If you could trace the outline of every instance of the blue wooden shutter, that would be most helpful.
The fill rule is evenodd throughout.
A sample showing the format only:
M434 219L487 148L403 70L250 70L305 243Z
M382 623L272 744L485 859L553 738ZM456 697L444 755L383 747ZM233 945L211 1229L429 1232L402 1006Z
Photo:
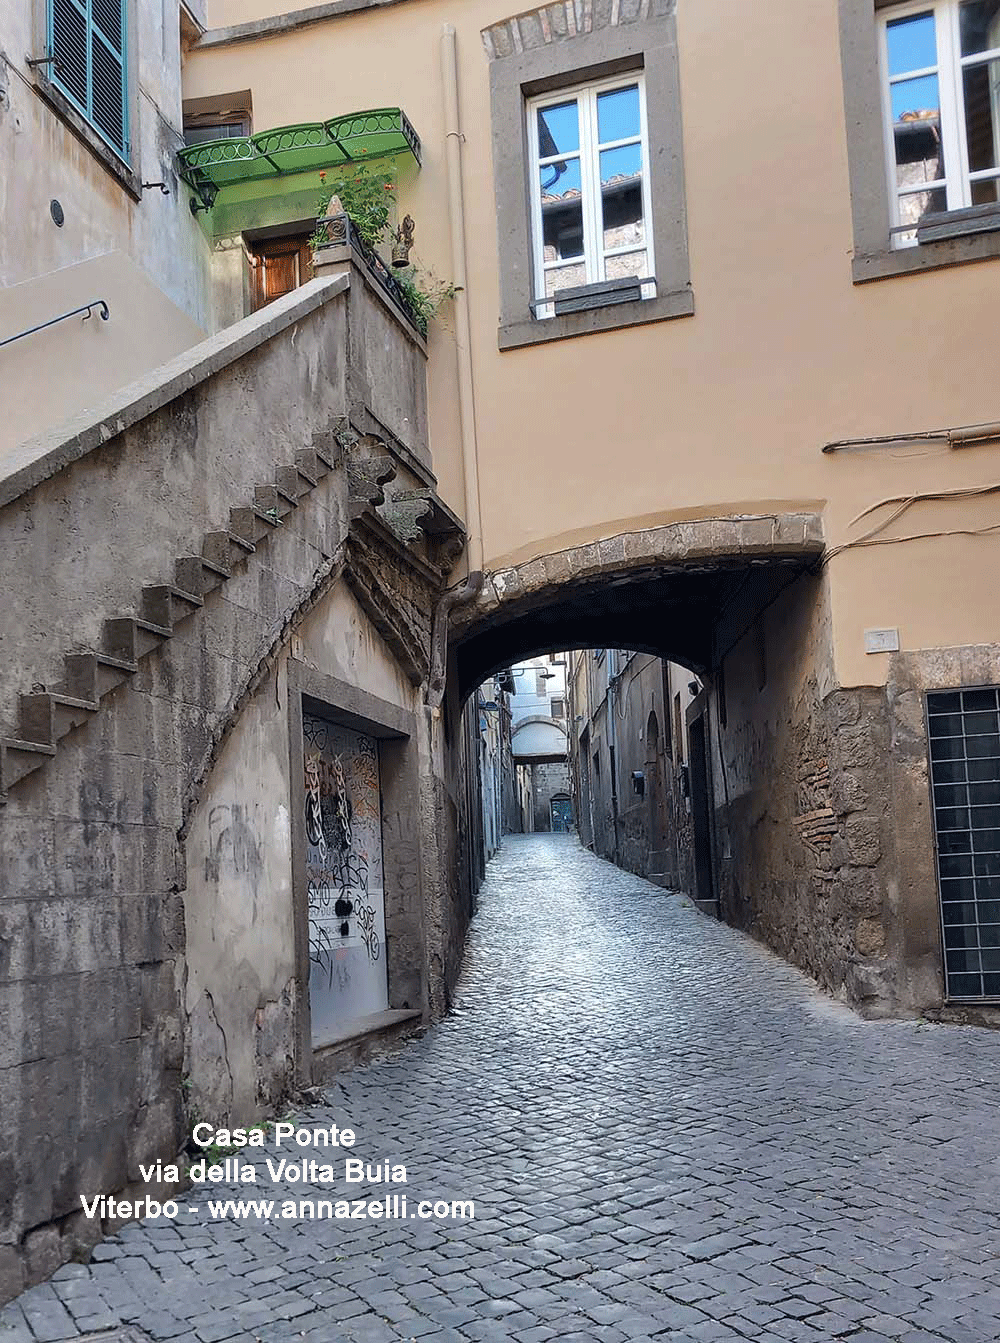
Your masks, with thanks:
M70 100L118 154L127 161L129 154L125 0L48 0L50 53L56 60L51 70L51 80Z

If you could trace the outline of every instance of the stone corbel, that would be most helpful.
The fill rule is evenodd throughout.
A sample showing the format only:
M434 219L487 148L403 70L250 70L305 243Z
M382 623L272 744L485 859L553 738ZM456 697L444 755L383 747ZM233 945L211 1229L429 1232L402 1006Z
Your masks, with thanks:
M450 533L435 537L432 549L432 562L444 573L449 573L465 550L466 540L464 533Z
M449 572L464 551L466 538L462 521L446 507L433 489L422 488L398 492L388 501L383 514L390 526L394 525L388 514L388 508L398 509L401 524L410 528L410 535L403 540L416 541L420 532L425 536L429 561L443 573Z
M386 444L374 434L359 434L346 422L335 431L335 436L343 451L349 486L349 512L352 520L373 507L378 507L386 502L383 486L396 477L397 467L394 458L385 451Z
M426 530L422 524L434 514L434 506L431 489L426 489L404 491L388 499L379 509L380 515L400 541L408 545L424 540Z
M396 464L390 456L382 455L360 458L349 455L346 462L349 485L350 517L355 518L373 506L377 507L385 502L384 485L396 476Z

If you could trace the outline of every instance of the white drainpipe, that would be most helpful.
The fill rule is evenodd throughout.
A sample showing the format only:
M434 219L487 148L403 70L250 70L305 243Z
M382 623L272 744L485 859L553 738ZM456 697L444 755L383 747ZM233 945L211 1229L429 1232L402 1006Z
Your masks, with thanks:
M452 282L457 292L454 302L460 426L465 484L466 523L468 528L467 559L470 575L482 572L483 547L476 425L466 265L466 248L461 155L462 136L459 105L456 34L455 26L445 23L442 28L441 57L445 110L445 132L452 261Z

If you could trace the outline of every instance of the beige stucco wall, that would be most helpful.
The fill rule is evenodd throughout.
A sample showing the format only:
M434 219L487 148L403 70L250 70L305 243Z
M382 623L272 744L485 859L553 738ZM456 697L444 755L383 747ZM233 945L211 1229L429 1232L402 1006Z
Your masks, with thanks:
M80 315L18 341L0 351L0 471L5 451L98 404L104 397L201 341L204 332L125 254L117 250L0 290L0 341L48 318L100 298L107 302L110 316L104 322L95 309L87 319Z
M112 319L101 333L69 333L60 325L0 351L0 386L3 390L4 436L10 441L50 427L85 407L79 391L89 384L98 395L122 385L198 339L210 326L209 252L175 171L174 152L182 142L180 19L177 0L131 0L129 5L132 169L137 182L166 183L169 195L153 188L133 194L40 94L26 58L44 53L44 4L31 0L11 0L0 15L0 247L0 339L46 321L96 296L114 305ZM52 200L60 202L65 220L59 228L49 212ZM91 274L80 263L94 263Z
M836 547L865 529L850 519L887 496L982 485L998 477L997 448L820 454L829 439L997 420L993 287L1000 271L993 261L856 287L851 282L852 231L836 0L776 0L737 24L726 0L679 0L678 23L691 272L696 308L694 317L498 353L498 237L492 166L488 63L479 32L512 12L496 0L472 0L458 9L442 0L407 0L261 40L194 51L184 75L190 97L250 85L257 127L314 119L369 106L402 105L424 140L424 168L401 202L416 218L419 257L447 277L450 264L439 45L443 22L458 29L473 364L486 566L494 568L589 539L677 518L818 507L825 511L828 543ZM836 675L845 685L883 682L886 658L862 651L866 627L896 626L904 649L981 640L998 626L998 596L989 575L995 541L973 538L871 548L834 557L829 565ZM446 320L431 337L430 417L435 466L451 505L464 510L450 331ZM921 505L895 529L952 530L977 525L970 504ZM257 18L267 7L219 0L209 8L210 24ZM310 77L316 69L337 70L334 84Z

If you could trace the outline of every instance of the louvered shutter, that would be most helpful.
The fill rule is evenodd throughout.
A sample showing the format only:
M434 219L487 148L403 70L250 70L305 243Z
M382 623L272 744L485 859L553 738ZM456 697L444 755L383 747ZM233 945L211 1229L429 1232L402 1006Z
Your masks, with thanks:
M70 100L121 157L128 159L128 117L125 0L49 0L50 53L56 60L50 71L52 81Z

